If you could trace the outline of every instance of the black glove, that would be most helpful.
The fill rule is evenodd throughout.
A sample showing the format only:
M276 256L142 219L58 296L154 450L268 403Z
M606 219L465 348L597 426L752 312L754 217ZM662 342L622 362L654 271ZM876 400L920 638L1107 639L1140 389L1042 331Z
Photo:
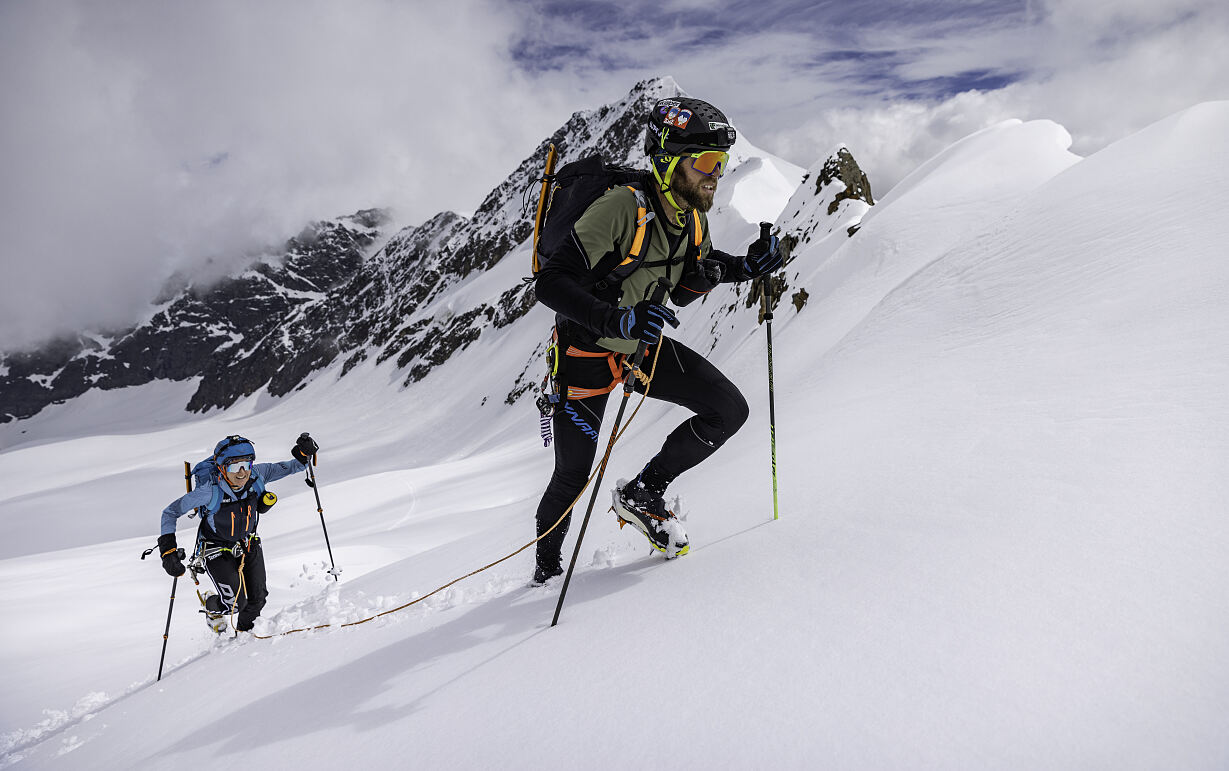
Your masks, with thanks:
M715 259L708 258L698 261L699 270L703 275L710 287L714 287L720 283L724 277L725 267L724 263Z
M761 238L751 244L748 248L747 255L743 262L743 270L748 278L755 278L777 270L783 265L784 257L780 245L779 237L769 236L765 238Z
M675 305L682 307L709 292L719 284L724 276L725 265L717 259L706 258L694 263L694 267L688 270L680 282L671 292L671 299Z
M632 340L636 339L651 345L656 343L660 338L664 323L676 328L679 323L674 313L663 305L645 299L630 308L621 309L622 314L616 317L616 333L609 336Z
M164 569L168 575L175 577L183 576L186 571L181 556L182 552L178 549L175 534L161 535L158 539L158 550L161 557Z
M318 444L312 439L308 433L304 432L298 438L295 445L291 450L291 455L300 462L306 465L311 457L312 457L318 452L319 448Z

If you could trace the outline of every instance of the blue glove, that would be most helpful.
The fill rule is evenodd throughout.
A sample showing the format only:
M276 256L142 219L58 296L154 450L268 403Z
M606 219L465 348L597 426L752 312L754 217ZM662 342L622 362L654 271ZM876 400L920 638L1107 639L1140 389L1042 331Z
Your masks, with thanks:
M647 344L656 344L660 338L664 324L668 324L672 327L677 327L679 322L675 314L665 306L645 299L632 307L624 309L617 322L618 335L611 335L627 339L637 339Z
M747 255L743 262L742 268L747 278L755 278L777 270L782 266L784 258L780 245L779 238L775 236L769 236L765 238L761 238L751 244L748 248Z

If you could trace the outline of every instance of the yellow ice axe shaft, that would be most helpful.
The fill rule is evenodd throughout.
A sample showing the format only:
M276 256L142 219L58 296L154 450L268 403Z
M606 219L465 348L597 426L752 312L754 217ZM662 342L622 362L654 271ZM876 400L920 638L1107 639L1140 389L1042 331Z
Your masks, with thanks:
M535 276L541 266L539 260L538 247L540 234L548 205L550 188L552 183L557 157L556 147L553 143L549 145L544 173L541 182L541 188L535 216L533 243L532 266Z

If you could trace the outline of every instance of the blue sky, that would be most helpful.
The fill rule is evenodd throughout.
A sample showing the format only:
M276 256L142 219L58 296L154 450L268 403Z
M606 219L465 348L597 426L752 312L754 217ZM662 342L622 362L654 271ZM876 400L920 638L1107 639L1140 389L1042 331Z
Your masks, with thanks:
M218 0L210 2L52 0L48 2L0 2L0 168L0 257L7 281L0 282L0 350L86 326L130 324L172 271L224 270L301 229L305 222L373 206L394 206L408 224L445 209L468 211L571 113L617 100L642 78L671 74L687 92L721 106L748 141L806 167L844 142L864 166L879 197L924 160L963 136L1007 118L1056 120L1071 132L1076 153L1086 154L1194 103L1229 97L1229 4L1207 0L986 0L982 2L759 2L707 0L450 0L447 4L385 0Z
M706 4L702 7L656 2L565 2L561 0L520 0L516 3L531 21L511 49L517 64L528 71L571 71L583 76L607 71L669 66L694 57L719 74L725 69L720 52L747 41L779 39L787 45L758 48L756 54L763 62L794 70L796 77L813 76L813 94L871 94L887 98L941 98L972 88L1000 88L1025 75L1013 63L1002 61L971 63L966 69L948 68L933 76L916 75L911 68L935 52L946 50L954 39L983 37L991 33L1026 34L1030 26L1028 4L1017 0L977 2L877 2L869 5L845 2L738 2ZM732 66L722 76L738 79L738 70Z

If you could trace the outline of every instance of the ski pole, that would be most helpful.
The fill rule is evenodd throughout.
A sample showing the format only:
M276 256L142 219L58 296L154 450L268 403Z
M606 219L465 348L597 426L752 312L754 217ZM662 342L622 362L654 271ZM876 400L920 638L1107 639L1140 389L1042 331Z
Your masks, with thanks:
M166 624L163 637L163 643L158 672L157 681L160 681L163 671L165 657L169 635L169 630L171 622L176 591L177 586L178 576L174 576L173 580ZM177 555L182 562L185 555L184 550L181 548L177 550Z
M761 279L762 301L762 310L764 319L766 323L770 430L771 458L771 472L772 476L774 520L779 519L778 504L778 490L775 427L775 404L773 370L772 333L773 308L771 301L771 286L772 278L769 274ZM760 222L760 239L766 239L770 237L771 223Z
M306 482L313 490L321 523L332 568L329 572L335 580L339 580L339 576L340 570L336 568L332 553L317 485L314 470L316 463L316 457L313 455L309 460L308 465Z
M557 624L582 543L613 447L618 436L620 425L636 380L635 374L642 363L649 345L641 341L634 355L632 368L624 377L623 396L610 435L608 444L601 461L589 503L579 531L575 548L569 564L551 624L552 628ZM664 278L660 278L651 299L655 303L662 303L671 284Z
M160 681L163 671L166 650L169 638L169 630L172 617L177 586L178 576L174 576L173 579L167 619L163 637L163 644L157 677L157 681ZM185 461L185 483L187 492L191 493L191 476L189 463ZM156 547L152 547L142 552L141 559L143 560L158 549ZM185 557L184 549L178 548L176 554L182 562Z

